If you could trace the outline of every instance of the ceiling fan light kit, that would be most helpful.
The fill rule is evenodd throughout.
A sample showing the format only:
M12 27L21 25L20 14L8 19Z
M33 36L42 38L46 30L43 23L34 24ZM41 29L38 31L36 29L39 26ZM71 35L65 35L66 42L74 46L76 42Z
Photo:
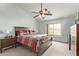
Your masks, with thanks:
M49 12L47 8L44 8L43 10L42 4L41 2L41 10L37 12L35 11L31 12L36 14L38 14L34 16L34 18L38 17L42 19L44 19L46 15L47 16L52 16L52 13L51 15L50 10Z

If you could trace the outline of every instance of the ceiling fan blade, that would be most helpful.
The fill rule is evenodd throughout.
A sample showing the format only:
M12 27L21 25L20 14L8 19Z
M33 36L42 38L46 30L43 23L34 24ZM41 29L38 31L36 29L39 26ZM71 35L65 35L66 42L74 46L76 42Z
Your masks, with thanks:
M31 13L40 13L38 12L34 12L34 11Z
M44 15L48 15L52 16L52 14L46 13L44 13Z
M36 16L33 17L35 18L39 16L40 15L36 15Z

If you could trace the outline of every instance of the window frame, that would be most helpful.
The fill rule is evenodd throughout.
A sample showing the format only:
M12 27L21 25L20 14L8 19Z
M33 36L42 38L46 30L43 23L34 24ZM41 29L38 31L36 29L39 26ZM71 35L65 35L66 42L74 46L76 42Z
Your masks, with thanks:
M54 25L53 26L53 29L48 28L50 27L48 26L52 24L49 24L47 24L47 34L50 35L59 36L63 35L61 33L61 24L59 23L56 23L51 25ZM56 30L59 31L60 34L55 34L56 29L55 31L54 27L55 28L54 26L56 24L59 24L60 24L60 27ZM49 31L52 30L53 32L53 34L49 34Z

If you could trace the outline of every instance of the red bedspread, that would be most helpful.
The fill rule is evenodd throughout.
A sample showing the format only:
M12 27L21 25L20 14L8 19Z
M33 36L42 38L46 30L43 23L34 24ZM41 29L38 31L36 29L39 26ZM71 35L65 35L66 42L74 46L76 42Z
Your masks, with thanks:
M48 40L48 36L43 36L38 40L37 38L29 37L24 37L26 36L22 37L24 36L21 36L17 37L17 42L19 42L19 43L24 45L30 48L35 52L38 52L40 47L41 41L45 41Z
M30 48L34 51L37 52L37 46L39 41L30 37L21 37L21 36L17 38L17 42L19 42L19 43L24 45Z

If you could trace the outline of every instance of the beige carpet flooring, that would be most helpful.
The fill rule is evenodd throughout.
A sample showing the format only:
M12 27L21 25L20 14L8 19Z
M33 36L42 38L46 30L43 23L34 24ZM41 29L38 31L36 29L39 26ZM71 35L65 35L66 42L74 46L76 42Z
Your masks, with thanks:
M73 56L75 54L72 54L72 52L68 50L68 44L57 42L53 41L51 46L44 52L42 56ZM36 54L26 48L22 47L23 46L19 46L16 48L12 48L5 50L4 49L2 55L0 52L0 56L36 56Z
M65 43L55 42L53 40L52 45L52 46L48 48L48 50L41 56L75 56L74 51L69 51L69 45Z

